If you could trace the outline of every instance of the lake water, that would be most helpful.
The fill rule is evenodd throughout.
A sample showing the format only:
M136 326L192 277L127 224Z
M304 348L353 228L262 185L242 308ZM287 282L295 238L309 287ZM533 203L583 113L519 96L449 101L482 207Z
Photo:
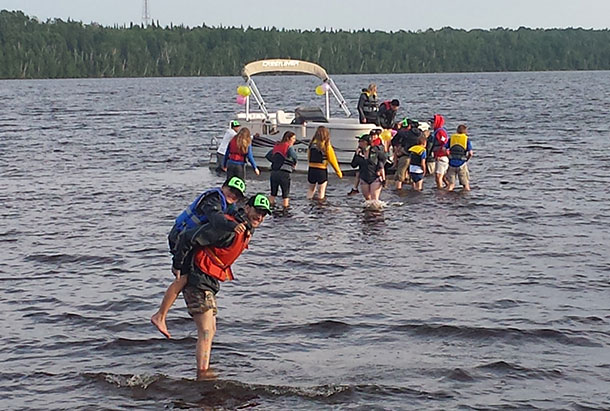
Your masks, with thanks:
M237 106L234 101L240 78L91 79L35 81L0 81L0 244L3 253L0 262L0 409L146 409L173 408L294 410L329 409L610 409L610 175L608 164L610 72L521 73L343 76L334 77L352 109L362 87L375 80L382 99L400 98L402 115L424 119L437 112L445 116L452 133L459 123L467 123L476 155L471 161L472 192L439 193L427 177L423 193L383 191L382 198L388 204L381 212L364 211L362 198L346 196L353 179L330 179L327 204L307 202L305 175L293 176L293 207L288 215L268 217L234 268L239 281L223 285L219 297L218 329L211 358L215 380L195 382L195 329L180 297L170 313L168 324L174 338L167 341L149 322L172 278L166 238L174 217L202 190L222 183L206 166L208 142L221 134ZM273 109L317 103L314 77L262 77L257 83ZM248 192L268 191L268 173L248 181Z

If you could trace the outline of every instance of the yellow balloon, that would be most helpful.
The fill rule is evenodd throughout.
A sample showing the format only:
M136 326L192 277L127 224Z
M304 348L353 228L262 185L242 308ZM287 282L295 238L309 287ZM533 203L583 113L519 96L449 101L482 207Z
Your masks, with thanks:
M315 93L320 96L324 94L325 94L325 92L323 88L321 87L323 86L317 86L315 90Z
M243 86L238 86L237 89L237 93L238 95L242 95L242 92Z
M380 137L384 142L389 141L392 139L391 131L387 129L381 132Z
M250 87L246 86L242 86L242 92L243 93L239 94L245 97L247 97L251 94L251 90Z

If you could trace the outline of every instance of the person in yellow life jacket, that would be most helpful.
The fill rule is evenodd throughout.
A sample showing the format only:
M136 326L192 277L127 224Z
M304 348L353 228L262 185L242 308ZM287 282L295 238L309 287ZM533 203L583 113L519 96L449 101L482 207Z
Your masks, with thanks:
M427 139L425 135L420 135L416 145L414 145L408 149L410 158L409 167L409 174L412 181L412 186L415 191L423 191L423 179L426 174L426 145Z
M226 231L215 230L209 223L186 231L180 236L172 262L173 269L188 276L188 282L182 291L189 313L193 317L198 333L196 349L197 377L202 378L208 374L213 337L216 330L216 318L217 310L216 295L220 289L220 282L232 281L235 277L230 266L248 247L253 232L271 212L269 199L263 194L259 193L249 198L244 208L231 215L227 213L227 219L246 224L247 228L244 232Z
M456 134L451 135L445 147L449 150L449 168L447 172L447 176L449 183L447 187L447 191L453 191L455 187L455 180L457 176L460 183L465 191L470 191L469 178L469 171L467 166L467 162L474 154L470 140L467 134L467 126L462 124L458 126Z
M307 195L307 199L313 199L317 187L318 189L318 199L324 200L328 179L328 174L327 167L330 163L339 178L344 177L338 163L334 150L330 142L330 132L325 126L319 126L316 131L310 142L308 152L308 178L309 186Z

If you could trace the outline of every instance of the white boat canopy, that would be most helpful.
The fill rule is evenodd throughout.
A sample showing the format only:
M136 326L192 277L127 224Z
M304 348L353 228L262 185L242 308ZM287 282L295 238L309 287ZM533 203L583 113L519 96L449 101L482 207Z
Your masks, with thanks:
M242 76L252 91L252 95L267 118L269 118L269 114L264 101L252 77L257 74L274 73L299 73L313 75L317 77L328 85L328 89L333 95L348 118L352 115L342 95L332 79L328 75L325 69L314 63L299 60L285 59L268 59L256 61L246 64L242 70ZM330 111L329 92L325 93L326 107L326 117L330 120ZM246 118L249 114L249 98L247 98L246 107Z

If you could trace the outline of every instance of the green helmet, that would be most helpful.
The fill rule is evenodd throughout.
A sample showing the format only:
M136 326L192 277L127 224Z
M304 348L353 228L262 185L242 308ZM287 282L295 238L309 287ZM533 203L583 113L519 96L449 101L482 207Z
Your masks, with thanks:
M226 182L226 187L227 185L229 188L233 188L240 192L242 197L245 195L246 186L244 181L240 178L236 176L234 176Z
M253 196L248 200L247 204L266 214L271 214L270 202L265 194L259 193Z

